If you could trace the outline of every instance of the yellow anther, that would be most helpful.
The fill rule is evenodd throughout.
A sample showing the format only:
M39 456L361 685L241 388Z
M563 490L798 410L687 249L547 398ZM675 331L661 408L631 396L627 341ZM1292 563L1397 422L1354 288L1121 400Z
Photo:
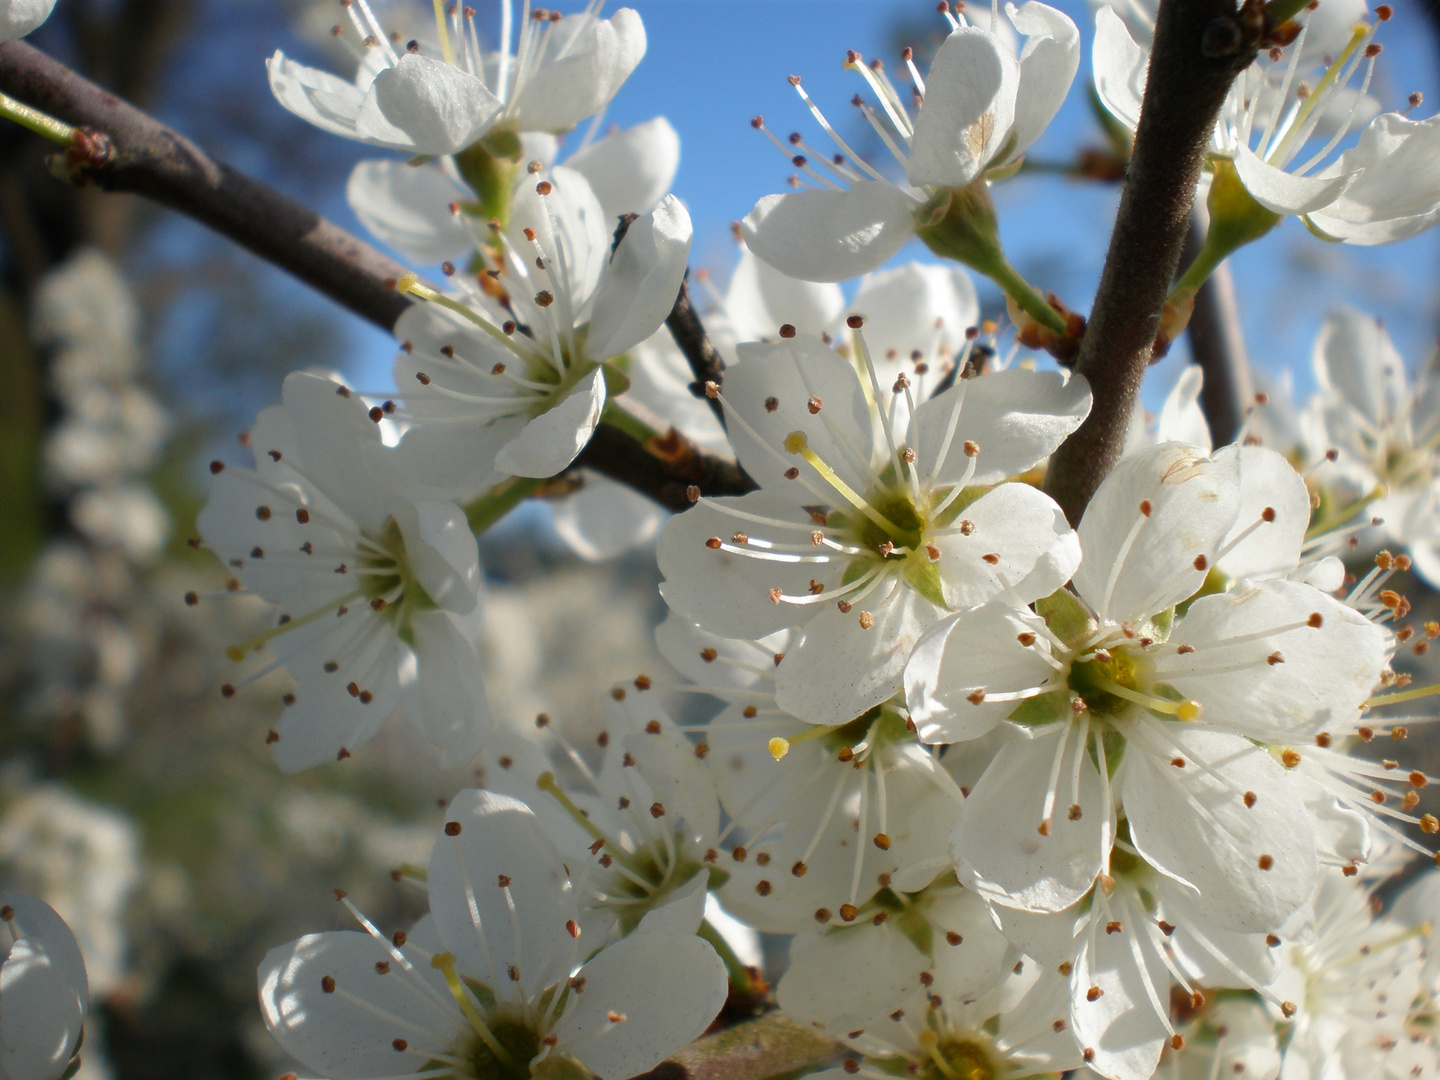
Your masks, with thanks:
M1176 711L1177 718L1183 721L1193 721L1199 718L1203 710L1203 706L1197 701L1191 700L1180 704Z
M768 742L768 749L770 754L777 762L784 758L789 751L790 747L789 741L782 737L772 737Z

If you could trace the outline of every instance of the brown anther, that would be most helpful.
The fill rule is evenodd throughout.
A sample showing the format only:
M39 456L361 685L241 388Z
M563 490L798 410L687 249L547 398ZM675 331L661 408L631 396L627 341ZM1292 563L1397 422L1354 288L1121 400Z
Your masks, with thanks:
M811 415L815 415L819 413L823 406L822 400L817 396L811 396L807 401L807 409Z
M772 603L779 604L783 595L783 591L778 587L775 587L768 590L768 596Z
M722 546L722 540L718 537L710 537L705 542L705 546L712 550L720 550Z
M891 841L889 836L882 832L875 835L873 839L875 845L878 849L888 851L891 846Z
M255 514L257 518L262 521L267 521L271 519L272 513L269 507L261 505L257 507Z
M1300 764L1301 758L1297 752L1290 748L1286 748L1282 751L1281 758L1281 762L1284 767L1288 769L1292 769Z
M744 862L747 856L747 849L743 846L736 845L732 850L731 855L733 860L737 862Z
M863 317L859 315L852 315L847 317L846 322L847 327L851 329L859 329L863 327L864 323Z
M814 912L814 917L817 922L824 923L828 923L832 917L831 911L827 908L821 907Z
M1357 734L1363 741L1368 743L1373 740L1375 734L1373 728L1367 726L1363 726L1357 729Z
M713 648L707 647L700 650L700 657L705 663L710 663L718 658L718 652Z
M1186 764L1185 759L1178 756L1171 759L1170 764L1175 767L1180 768L1184 768Z
M234 698L237 689L232 684L226 683L221 686L221 696L227 699Z
M1179 1051L1183 1049L1185 1045L1185 1040L1183 1035L1178 1033L1171 1036L1170 1043L1172 1049Z
M461 833L462 829L461 823L457 821L450 821L445 824L444 829L445 834L452 837L457 836Z
M1208 559L1202 554L1196 556L1193 562L1194 568L1198 571L1205 572L1208 567Z
M842 905L839 910L840 915L843 921L848 922L854 921L858 916L858 908L852 904L847 903Z
M1119 921L1112 920L1107 922L1105 926L1105 931L1108 935L1123 932L1123 924Z
M858 622L862 630L870 630L874 625L874 618L871 612L866 611L860 613Z
M1195 648L1192 646L1187 644L1183 644L1177 647L1177 654L1182 655L1195 652Z
M1282 1013L1287 1019L1294 1016L1297 1011L1297 1007L1293 1002L1287 1001L1282 1001L1281 1008Z
M1281 664L1285 662L1282 654L1278 650L1266 656L1266 661L1268 665L1273 666Z
M1313 612L1307 620L1307 625L1312 628L1321 628L1323 624L1323 616L1318 612Z
M1079 804L1071 804L1068 809L1067 814L1068 820L1075 821L1081 820L1083 816L1083 810Z
M1422 831L1428 834L1432 834L1440 833L1440 820L1431 814L1425 814L1420 819L1419 824Z
M1252 791L1246 791L1243 796L1243 802L1247 808L1253 808L1258 800L1256 793Z
M1104 995L1104 991L1098 986L1091 986L1086 993L1086 1000L1093 1003Z
M755 892L759 895L763 897L770 895L773 889L771 882L762 878L755 884Z
M791 339L795 337L797 333L796 328L791 324L786 323L781 325L778 332L781 339Z
M997 565L1000 560L1000 555L997 553L987 553L981 557L983 561L990 565Z
M1176 926L1162 919L1157 922L1158 927L1166 937L1172 936L1176 929Z
M1149 500L1142 500L1138 507L1140 512L1145 518L1151 516L1152 510L1152 506Z
M848 614L852 609L854 605L842 599L837 601L837 609L843 614Z
M1268 854L1261 854L1257 861L1258 868L1263 871L1267 871L1273 868L1274 860L1272 856Z
M977 457L980 451L980 447L974 441L966 440L963 445L963 450L966 456L972 458Z

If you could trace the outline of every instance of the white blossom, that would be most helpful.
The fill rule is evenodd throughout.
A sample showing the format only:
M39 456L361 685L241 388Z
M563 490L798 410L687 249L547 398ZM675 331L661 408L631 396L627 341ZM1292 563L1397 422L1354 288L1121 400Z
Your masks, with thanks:
M949 742L980 736L1008 717L1026 726L1026 737L1001 750L969 795L952 843L962 878L1002 905L1035 912L1056 912L1078 901L1109 868L1119 808L1135 852L1200 899L1217 926L1239 932L1272 931L1305 902L1316 876L1316 834L1304 801L1315 794L1286 773L1303 758L1290 745L1356 722L1388 659L1387 635L1362 615L1304 582L1264 576L1191 601L1182 615L1174 609L1200 591L1212 567L1248 542L1299 548L1299 538L1278 512L1305 520L1305 502L1266 506L1250 521L1238 520L1246 459L1279 456L1259 448L1225 448L1211 459L1182 444L1163 444L1124 458L1096 492L1078 530L1083 559L1071 582L1079 597L1062 591L1036 605L1039 614L999 599L946 618L917 647L906 674L907 702L924 741ZM1331 814L1356 822L1331 796L1318 798ZM1365 857L1362 851L1322 852L1331 862ZM1254 743L1273 747L1278 761Z
M1006 4L1006 18L1027 39L1018 57L1007 28L997 25L998 12L971 25L964 14L946 15L952 28L923 79L906 53L914 89L925 105L912 115L903 95L878 64L866 64L857 52L850 52L845 65L863 77L880 107L862 104L861 113L904 171L904 181L892 181L853 151L804 91L798 76L791 76L792 85L840 152L833 160L794 136L788 145L770 138L814 186L796 193L764 196L742 223L744 238L755 255L791 277L813 281L840 281L881 267L927 222L930 209L943 216L944 195L1016 162L1040 135L1061 106L1079 64L1079 31L1066 15L1036 0L1020 5Z
M855 335L853 362L809 336L741 348L741 362L727 372L723 400L735 453L761 489L745 496L704 500L666 525L657 548L666 601L708 630L727 637L757 638L794 625L802 631L776 672L776 701L783 710L810 723L846 723L895 694L908 653L920 634L948 610L974 605L1007 589L1030 600L1066 580L1074 564L1074 537L1054 501L1027 484L1001 482L1034 466L1080 423L1090 404L1082 379L1014 370L957 380L949 390L917 404L906 375L882 381L863 335Z
M285 380L283 404L264 410L249 434L255 469L215 467L211 496L197 523L206 543L248 589L281 607L277 623L251 642L231 649L232 659L243 660L250 650L263 644L298 682L272 739L277 763L290 772L348 755L399 709L451 762L462 763L475 756L487 727L488 711L476 643L479 631L481 574L476 543L462 512L452 503L408 497L409 487L394 474L374 423L362 403L343 386L313 375L295 372Z
M332 1080L355 1080L413 1074L483 1080L530 1076L576 1080L590 1074L618 1080L646 1071L705 1030L726 999L725 967L710 945L694 936L641 928L598 952L562 859L534 814L521 801L470 789L452 799L426 868L431 912L414 929L387 937L351 906L365 930L311 934L269 952L259 969L260 1002L267 1025L282 1048Z
M485 272L485 286L454 280L457 297L436 293L408 278L401 286L429 301L405 312L395 326L403 347L394 369L406 408L397 416L409 425L397 451L397 460L419 489L439 497L467 497L510 476L545 478L563 471L589 440L606 405L608 362L650 338L670 312L685 271L691 240L690 217L680 202L670 195L653 211L633 221L612 253L611 229L585 178L564 167L553 170L550 180L525 181L515 202L509 229L495 234L505 253L501 269ZM504 297L490 295L497 283Z
M1212 156L1232 166L1246 192L1270 214L1299 216L1322 238L1364 245L1388 243L1414 235L1440 219L1440 118L1414 121L1397 112L1375 115L1380 106L1367 94L1380 46L1372 40L1388 9L1374 23L1354 25L1333 56L1305 49L1308 19L1286 62L1257 60L1236 79L1225 102L1213 137ZM1115 9L1105 5L1096 12L1095 90L1110 113L1133 132L1137 123L1149 59L1148 49L1135 43ZM1356 144L1334 156L1345 137L1357 125L1363 125ZM1349 85L1363 69L1359 88ZM1313 85L1306 77L1318 65Z
M364 0L344 5L361 44L356 56L360 64L353 82L295 63L278 50L267 63L271 89L283 107L324 130L374 145L425 155L457 154L494 132L562 132L605 107L644 55L646 38L639 15L625 7L606 19L599 18L599 3L591 3L579 15L526 18L519 27L512 56L512 3L502 4L503 24L499 52L489 52L481 46L471 10L455 4L448 19L437 19L438 56L415 39L397 50Z

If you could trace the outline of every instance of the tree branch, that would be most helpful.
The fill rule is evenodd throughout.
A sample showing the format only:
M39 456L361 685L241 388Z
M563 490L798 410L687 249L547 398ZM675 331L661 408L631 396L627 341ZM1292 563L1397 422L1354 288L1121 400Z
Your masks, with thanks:
M73 125L105 133L114 146L113 158L81 174L107 191L135 193L194 219L288 272L388 332L411 303L393 285L409 269L292 199L214 159L183 136L28 44L19 41L0 45L0 91ZM601 425L578 461L678 511L690 506L692 488L708 495L742 494L756 486L734 462L701 453L678 432L650 446L608 425ZM682 289L671 317L677 340L697 367L697 378L718 380L724 368Z
M265 260L282 267L353 312L389 330L410 302L385 283L399 278L408 269L333 224L305 206L215 160L183 136L24 42L0 44L0 90L70 124L107 133L115 148L113 160L86 175L106 191L135 193L191 217L233 240Z
M1218 112L1237 73L1254 59L1256 44L1246 42L1233 0L1160 0L1141 115L1109 251L1075 368L1089 380L1094 403L1089 417L1052 456L1045 486L1073 524L1078 522L1092 494L1120 456L1128 425L1178 264L1200 173Z
M1188 331L1192 355L1204 373L1200 404L1210 429L1213 443L1217 447L1234 441L1253 398L1247 352L1241 327L1233 279L1228 263L1222 263L1197 292ZM1188 258L1203 245L1206 225L1199 207L1193 215L1185 250Z
M699 1039L636 1080L763 1080L838 1063L845 1050L841 1044L797 1023L777 1009L754 1019Z
M758 486L736 463L699 452L689 440L673 430L667 438L644 443L610 425L601 424L574 463L593 469L640 492L674 512L684 511L701 496L741 495Z
M726 424L723 405L717 398L709 398L705 391L707 383L712 382L719 386L723 385L725 366L722 358L711 342L691 301L688 288L688 272L682 282L674 305L666 323L676 343L688 360L695 379L690 388L697 397L704 396L723 428Z

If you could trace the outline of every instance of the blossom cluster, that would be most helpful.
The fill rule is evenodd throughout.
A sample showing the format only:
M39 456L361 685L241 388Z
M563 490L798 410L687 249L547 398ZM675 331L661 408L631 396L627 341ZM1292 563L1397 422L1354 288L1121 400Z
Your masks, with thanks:
M267 742L286 773L346 760L398 712L444 765L476 766L477 785L449 799L423 870L429 915L388 934L337 889L359 929L308 934L269 952L258 970L261 1013L276 1042L310 1071L337 1080L626 1080L703 1036L726 1006L753 1010L769 1000L754 955L758 934L790 937L772 1000L793 1022L829 1039L816 1074L963 1080L1087 1071L1097 1076L1426 1077L1440 1074L1440 960L1428 948L1440 871L1418 873L1440 821L1420 807L1432 776L1405 752L1424 688L1404 669L1440 635L1440 623L1411 621L1406 573L1440 589L1440 408L1433 371L1414 384L1380 324L1354 311L1331 316L1315 346L1316 398L1302 409L1261 393L1234 442L1213 447L1189 369L1153 425L1136 418L1124 453L1074 523L1044 488L1047 461L1089 417L1097 395L1073 362L1086 320L1024 280L1005 256L990 188L1014 173L1073 89L1082 38L1071 18L1038 0L981 13L941 4L946 34L924 74L907 48L900 79L852 51L860 118L894 161L867 162L792 76L790 82L836 153L753 122L797 171L793 191L764 197L736 228L745 247L709 327L723 366L702 379L666 325L687 287L692 219L671 190L680 144L664 117L598 138L598 119L646 51L636 12L503 10L499 41L483 43L473 9L437 4L435 25L391 34L365 0L345 0L336 34L357 56L353 80L272 56L269 83L280 104L323 131L408 155L358 164L346 193L367 228L443 281L404 274L393 391L357 390L327 371L295 371L246 434L250 464L216 462L199 538L224 566L225 590L268 603L270 622L228 651L238 670L226 698L282 667L291 683ZM1381 111L1368 93L1386 6L1333 19L1325 3L1268 32L1266 56L1235 81L1206 165L1210 236L1170 298L1161 344L1182 330L1199 287L1224 257L1292 215L1327 239L1367 245L1406 238L1440 219L1440 179L1434 122ZM639 674L608 689L597 755L542 714L532 726L487 692L480 632L485 601L478 535L531 495L556 501L556 530L589 559L653 542L668 613L655 638L675 677ZM655 454L730 454L752 490L713 497L699 485L674 517L597 474L587 450L603 425ZM1149 14L1098 6L1092 68L1097 101L1132 131L1144 98ZM7 1054L11 969L40 930L14 930L0 1000L0 1042ZM984 320L968 267L1004 290L1006 321ZM682 694L719 703L700 725L671 719ZM945 262L892 263L911 238Z

